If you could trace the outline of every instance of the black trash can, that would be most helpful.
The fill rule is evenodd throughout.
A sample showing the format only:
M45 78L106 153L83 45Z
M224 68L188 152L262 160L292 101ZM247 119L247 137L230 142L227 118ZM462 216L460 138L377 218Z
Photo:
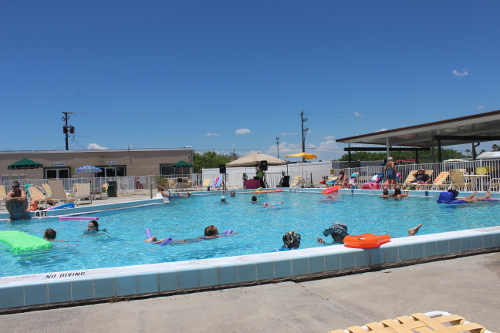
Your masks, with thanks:
M117 197L117 182L115 181L109 181L108 184L109 184L107 192L109 197Z

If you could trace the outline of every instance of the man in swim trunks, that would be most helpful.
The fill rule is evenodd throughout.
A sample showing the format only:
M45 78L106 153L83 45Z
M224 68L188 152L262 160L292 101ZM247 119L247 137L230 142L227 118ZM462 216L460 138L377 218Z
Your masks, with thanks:
M28 200L25 191L22 190L18 181L14 181L12 184L12 190L7 193L6 200L6 208L10 216L10 220L15 220L14 213L14 205L19 204L21 205L21 211L22 215L21 219L25 219L26 212L28 208Z
M488 191L487 191L485 196L479 197L474 197L477 195L477 191L474 192L474 193L467 197L463 198L457 198L459 192L453 189L451 189L447 191L453 193L455 200L459 200L467 202L476 202L481 201L485 199L489 199L491 195L492 194Z

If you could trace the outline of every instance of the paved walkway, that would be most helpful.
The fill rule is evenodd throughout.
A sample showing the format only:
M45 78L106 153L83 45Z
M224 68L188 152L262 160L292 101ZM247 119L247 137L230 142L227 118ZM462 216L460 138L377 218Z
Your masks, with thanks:
M462 316L469 320L483 325L491 331L499 331L500 325L499 307L500 303L500 253L493 253L366 273L299 283L288 282L139 300L100 304L5 315L0 316L0 332L205 332L268 332L272 333L311 332L324 332L415 313L439 310Z

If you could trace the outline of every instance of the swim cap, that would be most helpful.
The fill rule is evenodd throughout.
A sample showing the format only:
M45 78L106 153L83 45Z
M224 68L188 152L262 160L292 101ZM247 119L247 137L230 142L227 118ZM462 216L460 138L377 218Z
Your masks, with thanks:
M290 247L296 240L299 241L300 241L300 234L297 233L292 231L293 232L287 232L283 237L283 242L285 246L286 247Z
M347 227L344 223L340 222L335 222L330 228L326 229L323 231L323 235L326 237L329 235L333 234L337 234L342 236L346 236L349 235L347 231Z

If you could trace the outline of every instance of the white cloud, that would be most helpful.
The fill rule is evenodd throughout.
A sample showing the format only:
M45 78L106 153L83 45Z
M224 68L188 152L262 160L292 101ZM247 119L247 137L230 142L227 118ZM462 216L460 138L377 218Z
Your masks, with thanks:
M453 74L457 76L467 76L468 74L468 69L462 69L462 71L460 72L456 70L453 70L452 73Z
M296 133L281 133L281 136L295 136L298 134Z
M248 134L252 132L248 129L237 129L235 132L235 134Z
M325 140L331 140L335 138L335 136L330 136L332 135L322 138Z
M385 128L381 128L383 129L376 131L379 132L389 130Z
M87 148L87 149L92 150L107 150L110 148L104 147L103 147L95 143L90 143Z
M476 108L480 110L484 108L486 106L480 105Z
M218 137L219 135L220 134L211 133L207 133L206 136L214 136Z
M354 113L354 117L357 118L363 117L363 115L359 114L361 113L355 112Z

